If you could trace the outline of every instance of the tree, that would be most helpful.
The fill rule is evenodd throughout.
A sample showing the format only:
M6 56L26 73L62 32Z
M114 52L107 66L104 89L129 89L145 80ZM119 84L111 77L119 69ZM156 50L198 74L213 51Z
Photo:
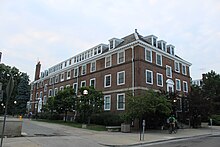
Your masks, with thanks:
M92 87L82 87L80 90L80 91L82 95L78 98L77 105L77 111L80 115L82 119L83 123L87 123L90 124L90 119L92 114L101 112L103 109L103 96L102 92L98 91L97 91ZM83 91L86 90L88 91L88 94L86 95L83 94Z
M171 103L167 100L166 96L158 92L154 92L153 90L148 90L145 95L135 96L133 96L129 94L127 98L127 109L126 114L130 119L134 119L136 118L140 120L141 121L142 119L146 119L147 123L147 124L154 125L151 122L153 118L155 123L156 121L156 120L161 122L162 121L170 114L171 110Z
M64 113L65 121L66 123L67 117L67 112L69 111L73 111L71 110L75 109L75 105L76 97L74 91L71 87L67 87L69 88L64 88L64 90L62 91L60 91L55 95L54 99L54 103L52 99L51 102L50 107L52 112L53 108L59 113L59 114Z

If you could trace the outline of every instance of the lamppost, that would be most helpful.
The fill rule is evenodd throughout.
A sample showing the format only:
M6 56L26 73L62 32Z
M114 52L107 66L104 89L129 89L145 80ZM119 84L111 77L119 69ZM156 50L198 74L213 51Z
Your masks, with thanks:
M15 105L14 107L13 118L16 111L16 107L17 101L15 99L14 104Z
M82 105L86 105L87 103L86 97L88 94L88 90L86 89L83 90L83 95L85 96L82 102L85 103ZM83 113L83 123L85 123L84 126L85 124L84 128L85 127L87 126L85 125L86 123L85 119L85 115L86 111L84 106Z

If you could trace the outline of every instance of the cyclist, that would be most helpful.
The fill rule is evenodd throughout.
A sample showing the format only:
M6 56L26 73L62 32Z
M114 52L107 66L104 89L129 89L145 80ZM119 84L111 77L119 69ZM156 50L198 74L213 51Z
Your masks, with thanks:
M176 127L177 127L176 124L176 120L174 116L173 115L168 118L169 128L169 133L172 134L172 132L176 133L177 132Z

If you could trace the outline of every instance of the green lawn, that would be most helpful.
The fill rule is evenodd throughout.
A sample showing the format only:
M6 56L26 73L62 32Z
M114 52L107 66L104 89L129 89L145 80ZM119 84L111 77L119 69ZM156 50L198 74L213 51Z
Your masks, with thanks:
M43 119L39 119L35 121L37 121L51 123L59 124L67 126L69 126L78 128L82 128L82 124L81 123L71 122L69 121L65 122L62 120L51 120ZM101 125L90 124L89 126L88 124L86 129L98 131L106 131L106 127Z

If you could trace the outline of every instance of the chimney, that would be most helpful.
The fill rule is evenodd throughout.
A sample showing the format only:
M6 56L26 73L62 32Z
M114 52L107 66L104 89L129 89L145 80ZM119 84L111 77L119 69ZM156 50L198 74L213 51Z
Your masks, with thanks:
M36 66L35 75L35 80L41 79L40 78L40 70L41 66L40 61L39 61Z

